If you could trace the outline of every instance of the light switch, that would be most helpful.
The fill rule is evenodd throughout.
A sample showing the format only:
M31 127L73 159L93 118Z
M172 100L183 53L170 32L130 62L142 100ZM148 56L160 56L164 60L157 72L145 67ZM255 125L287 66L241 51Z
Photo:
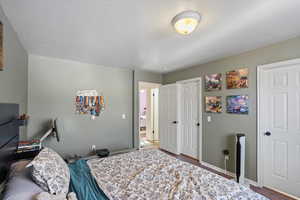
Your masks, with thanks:
M211 122L212 120L211 116L208 116L207 119L208 122Z
M122 119L126 119L126 114L122 114Z

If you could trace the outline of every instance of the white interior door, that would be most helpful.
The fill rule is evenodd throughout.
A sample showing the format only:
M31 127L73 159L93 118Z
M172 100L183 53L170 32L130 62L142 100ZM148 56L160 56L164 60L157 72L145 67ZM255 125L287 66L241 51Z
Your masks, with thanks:
M274 67L263 68L260 74L261 83L260 90L260 124L260 132L262 140L263 167L263 185L269 187L300 197L300 60L299 64L295 63L290 63L284 62Z
M145 91L146 91L147 101L146 106L147 104L146 109L147 107L146 114L146 136L147 140L152 141L153 141L153 137L152 120L152 93L151 88L146 88Z
M159 128L160 146L161 148L173 153L177 154L178 152L177 147L178 149L178 143L177 145L178 139L178 129L177 125L178 125L177 113L178 103L177 105L178 99L178 86L175 84L171 84L169 85L165 85L160 88L159 93L159 124L160 130Z
M199 128L200 124L199 117L199 106L200 102L199 95L199 81L194 81L181 84L181 109L180 113L181 117L180 119L181 133L181 153L187 155L196 159L198 159L198 154L199 144L198 146L199 138Z

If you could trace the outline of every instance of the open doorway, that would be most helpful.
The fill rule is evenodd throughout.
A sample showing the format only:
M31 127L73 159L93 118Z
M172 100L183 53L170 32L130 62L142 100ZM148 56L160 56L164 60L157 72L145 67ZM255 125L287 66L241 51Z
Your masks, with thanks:
M159 111L158 99L159 93L159 88L161 85L156 83L144 82L139 82L139 139L140 143L139 144L140 148L155 148L159 147L159 130L158 126L159 120L158 121Z

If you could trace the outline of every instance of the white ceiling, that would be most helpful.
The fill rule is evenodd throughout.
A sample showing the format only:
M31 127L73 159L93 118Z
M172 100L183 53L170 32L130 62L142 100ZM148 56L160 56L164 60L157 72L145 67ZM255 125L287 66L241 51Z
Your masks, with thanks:
M71 0L0 0L2 7L19 36L21 41L29 53L34 54L75 60L88 63L116 67L136 68L164 73L247 51L253 49L300 35L300 0L294 0ZM182 36L177 34L170 24L173 16L182 11L189 9L198 10L203 16L203 20L195 32L189 36Z

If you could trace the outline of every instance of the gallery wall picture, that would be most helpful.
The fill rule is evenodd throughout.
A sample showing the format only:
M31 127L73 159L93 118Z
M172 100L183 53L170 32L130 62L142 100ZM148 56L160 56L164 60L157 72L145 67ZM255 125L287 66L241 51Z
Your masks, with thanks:
M221 73L218 73L214 74L210 74L205 76L205 89L206 91L210 91L221 90L222 88L222 75Z
M89 114L92 116L99 116L102 111L104 111L104 97L103 95L99 96L96 90L85 90L83 91L78 91L75 100L75 110L76 114Z
M1 72L4 68L4 57L3 42L3 25L1 21L0 23L0 70Z
M205 99L205 107L206 105L205 111L208 113L221 113L222 111L222 97L220 96L206 96Z
M248 101L248 95L234 95L230 96L227 96L226 100L227 104L226 106L227 108L227 113L238 114L248 114L249 110Z
M226 73L226 81L227 89L233 89L244 88L248 88L248 72L249 74L248 68L244 68L242 69L238 69L227 72Z

